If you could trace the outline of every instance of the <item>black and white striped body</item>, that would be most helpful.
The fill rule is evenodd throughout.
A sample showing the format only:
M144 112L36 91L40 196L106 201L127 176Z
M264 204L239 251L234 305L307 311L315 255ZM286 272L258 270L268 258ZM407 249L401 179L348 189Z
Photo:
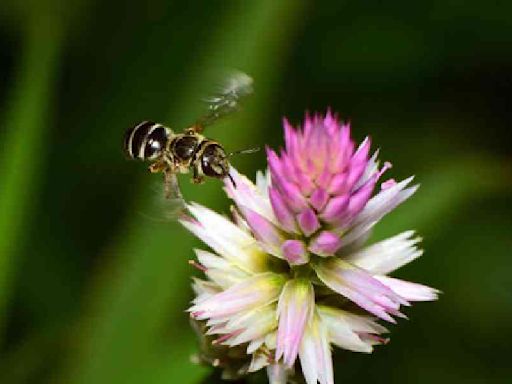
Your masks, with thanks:
M128 156L133 159L146 160L154 160L161 156L169 139L173 134L172 130L160 124L154 123L150 121L144 121L128 130L125 135L124 146L125 151Z
M154 162L150 168L151 172L189 173L192 169L194 182L198 183L202 181L203 176L222 178L228 176L229 166L226 153L220 144L198 133L195 127L188 128L182 133L176 134L171 129L160 124L148 121L144 121L130 129L126 132L124 144L125 151L130 158Z

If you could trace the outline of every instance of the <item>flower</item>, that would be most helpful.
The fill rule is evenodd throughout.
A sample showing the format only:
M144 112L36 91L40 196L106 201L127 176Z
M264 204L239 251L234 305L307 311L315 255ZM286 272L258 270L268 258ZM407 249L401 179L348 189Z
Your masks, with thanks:
M298 359L307 384L329 384L334 382L330 346L334 345L351 351L371 353L374 345L386 343L388 339L381 336L388 330L377 322L378 318L394 324L397 317L405 317L400 308L416 301L437 300L437 290L423 285L392 278L388 274L419 257L423 252L416 246L421 239L409 230L386 240L365 246L374 225L385 215L413 194L419 186L410 186L412 177L396 183L393 179L382 182L378 192L374 192L382 176L392 165L385 163L381 168L377 159L378 150L370 157L370 139L366 138L357 148L351 138L349 125L341 123L328 111L325 116L306 117L303 127L296 129L284 120L285 148L278 153L267 148L268 172L257 174L256 185L232 168L230 172L235 183L225 182L225 190L234 203L232 220L198 204L187 205L190 216L181 220L184 225L214 251L196 250L198 262L192 262L205 273L207 280L196 279L193 284L197 295L189 310L203 340L203 360L224 368L225 377L235 377L266 367L270 383L284 383L293 373Z

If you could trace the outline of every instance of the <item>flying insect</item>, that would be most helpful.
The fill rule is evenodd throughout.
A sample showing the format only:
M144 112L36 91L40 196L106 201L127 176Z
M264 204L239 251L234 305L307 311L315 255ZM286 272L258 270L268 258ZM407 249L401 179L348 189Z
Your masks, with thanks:
M221 118L239 109L240 101L252 92L252 78L244 73L238 72L230 77L219 93L206 100L209 110L191 126L185 129L180 133L176 133L172 129L161 124L150 121L144 121L127 130L124 140L124 150L129 158L152 162L149 167L151 173L163 173L164 177L165 194L166 198L177 198L183 201L176 174L192 172L192 183L203 183L205 177L221 179L229 178L236 188L235 182L229 173L229 159L233 154L257 152L257 148L227 153L220 143L203 135L204 129Z

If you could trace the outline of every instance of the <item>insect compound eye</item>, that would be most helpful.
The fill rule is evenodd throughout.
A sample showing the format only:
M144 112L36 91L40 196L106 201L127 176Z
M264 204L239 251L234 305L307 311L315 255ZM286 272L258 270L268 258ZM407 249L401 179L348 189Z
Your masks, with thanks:
M201 165L203 173L207 176L221 178L225 177L228 173L229 167L224 150L217 144L212 144L206 147L201 157Z
M181 160L186 160L190 159L193 155L195 151L198 144L198 139L193 136L183 136L178 138L173 145L173 152L176 157Z
M163 126L159 125L155 125L149 132L146 139L144 149L143 155L143 159L152 160L160 156L162 152L166 145L168 132Z

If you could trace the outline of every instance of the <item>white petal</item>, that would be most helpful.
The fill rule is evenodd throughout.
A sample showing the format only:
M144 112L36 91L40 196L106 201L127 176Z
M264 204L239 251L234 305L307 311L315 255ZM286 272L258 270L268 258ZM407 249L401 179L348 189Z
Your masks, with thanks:
M409 301L432 301L438 299L439 290L420 284L410 282L398 279L385 276L375 276L376 280L377 279L390 288L396 293L402 297Z
M377 149L374 153L373 155L368 161L367 165L363 174L353 188L354 191L358 189L369 180L370 177L377 171L378 171L379 162L377 159L379 153L379 149Z
M312 317L315 304L314 290L310 281L306 279L295 279L287 282L284 287L279 298L277 311L279 319L277 346L275 357L276 360L283 358L283 363L289 367L292 367L296 359L303 334L308 322L310 322Z
M276 329L277 325L277 320L275 314L275 305L272 305L256 309L247 313L231 318L225 326L224 329L226 333L242 330L241 332L234 337L227 340L225 344L232 346L249 342L253 340L259 340L272 331Z
M195 249L196 255L200 264L206 268L205 274L214 282L222 288L226 289L238 283L251 276L251 275L227 260L212 253L199 249Z
M388 330L378 324L370 318L356 315L337 309L331 307L321 306L319 309L319 313L328 330L329 335L331 342L344 349L358 352L371 353L373 350L372 343L367 340L361 338L359 334L379 334Z
M253 353L262 346L266 338L262 337L261 338L253 340L249 343L247 347L247 351L246 351L249 355Z
M254 238L226 218L207 208L197 204L192 204L187 206L188 210L194 215L197 221L186 219L179 220L183 225L209 246L217 253L231 262L236 264L242 270L253 273L266 271L266 266L267 256L259 247Z
M210 252L198 249L194 249L199 262L201 265L208 269L221 269L228 270L232 265L225 259L214 254Z
M327 330L316 313L312 320L309 324L303 337L299 354L304 377L308 384L316 384L318 380L322 384L334 384L332 361L327 332Z
M375 321L375 318L364 316L356 315L349 312L344 311L344 319L355 332L369 333L380 334L389 332L389 330Z
M260 192L263 196L268 196L268 188L270 187L271 183L271 176L268 168L264 171L258 171L256 175L256 186Z
M212 296L203 301L199 301L188 310L196 319L201 320L215 318L221 320L228 320L234 315L246 311L265 306L277 300L284 283L284 277L269 272L268 273L260 274L247 279L240 283L233 286L222 292Z
M203 280L197 278L193 278L192 286L194 291L197 295L196 300L200 300L214 295L220 292L222 290L217 285L212 282Z
M423 251L417 248L416 244L422 240L418 237L414 238L414 231L407 231L398 235L380 242L376 243L348 256L347 260L356 265L374 274L387 274L395 270L412 261L422 255Z

